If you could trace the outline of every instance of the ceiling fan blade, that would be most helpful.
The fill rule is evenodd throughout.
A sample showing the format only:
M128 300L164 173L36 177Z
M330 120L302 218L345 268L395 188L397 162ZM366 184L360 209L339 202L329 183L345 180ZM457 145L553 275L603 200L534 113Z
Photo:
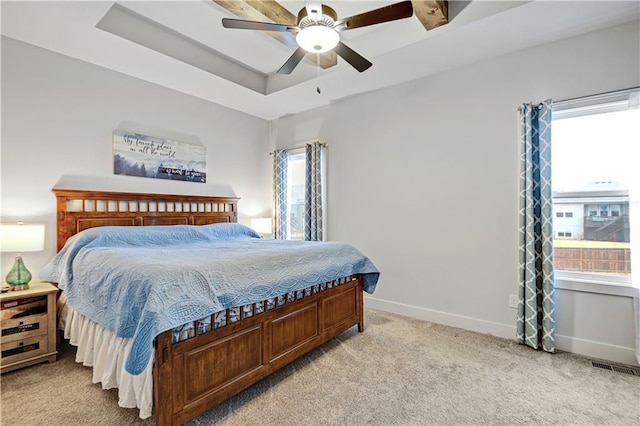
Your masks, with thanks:
M372 66L372 63L350 48L340 41L333 49L336 53L361 73L367 69Z
M410 17L413 15L413 8L411 0L397 3L343 19L336 22L333 28L339 31L353 29Z
M295 50L293 54L277 72L277 74L290 74L293 70L299 63L303 59L307 52L302 48L300 47Z
M222 21L223 27L227 28L240 29L244 29L266 31L275 31L282 32L297 31L299 27L283 24L272 23L252 21L227 18L223 18Z

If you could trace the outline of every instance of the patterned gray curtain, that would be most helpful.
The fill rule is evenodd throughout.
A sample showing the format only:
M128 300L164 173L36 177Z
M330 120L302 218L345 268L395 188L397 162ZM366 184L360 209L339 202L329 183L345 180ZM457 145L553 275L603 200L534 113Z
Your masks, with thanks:
M274 206L273 231L275 239L287 239L288 228L287 225L288 212L287 205L287 181L288 159L289 155L286 150L278 150L273 153L273 190Z
M517 338L519 343L549 352L555 352L555 319L553 252L551 161L551 99L539 105L524 104L521 113L521 166L520 189L520 269L519 300L517 324Z
M305 182L306 193L305 196L305 221L304 225L305 235L305 240L314 241L323 241L323 222L324 218L323 207L324 174L323 170L324 166L324 144L317 142L306 145L306 159L305 163L306 167Z

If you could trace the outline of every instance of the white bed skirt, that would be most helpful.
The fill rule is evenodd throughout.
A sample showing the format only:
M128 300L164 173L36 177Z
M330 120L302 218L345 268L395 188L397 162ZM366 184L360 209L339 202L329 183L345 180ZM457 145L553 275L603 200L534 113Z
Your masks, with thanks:
M110 331L90 320L67 306L66 315L60 316L66 320L60 324L64 331L64 337L69 340L71 344L77 347L76 357L75 361L89 367L93 368L93 383L101 383L103 389L118 388L119 406L125 408L139 408L139 417L143 419L152 416L153 400L153 356L145 369L140 375L134 376L125 371L124 367L125 361L131 348L132 339L118 337Z

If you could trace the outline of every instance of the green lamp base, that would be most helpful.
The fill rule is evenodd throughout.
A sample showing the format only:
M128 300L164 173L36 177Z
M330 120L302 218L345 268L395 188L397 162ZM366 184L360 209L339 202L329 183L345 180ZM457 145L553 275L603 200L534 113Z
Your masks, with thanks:
M31 280L32 276L24 264L21 256L19 255L15 257L15 262L12 268L6 277L6 282L11 287L11 291L16 291L25 290L29 288L28 284Z

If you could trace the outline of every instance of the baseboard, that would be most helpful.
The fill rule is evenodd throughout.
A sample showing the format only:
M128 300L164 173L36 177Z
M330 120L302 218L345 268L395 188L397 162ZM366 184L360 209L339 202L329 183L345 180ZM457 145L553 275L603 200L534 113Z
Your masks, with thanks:
M628 365L638 365L636 358L635 350L632 348L623 347L600 342L591 341L568 336L556 335L556 349L563 351L582 355L593 358L611 361Z
M439 324L455 327L508 339L516 339L516 325L512 326L465 316L399 303L365 296L365 306L371 308L432 322Z
M371 308L432 322L448 326L455 327L508 339L516 339L516 326L503 324L455 314L379 299L373 297L365 296L365 306ZM574 353L590 357L631 365L637 365L635 349L561 335L556 335L556 348L562 351Z

